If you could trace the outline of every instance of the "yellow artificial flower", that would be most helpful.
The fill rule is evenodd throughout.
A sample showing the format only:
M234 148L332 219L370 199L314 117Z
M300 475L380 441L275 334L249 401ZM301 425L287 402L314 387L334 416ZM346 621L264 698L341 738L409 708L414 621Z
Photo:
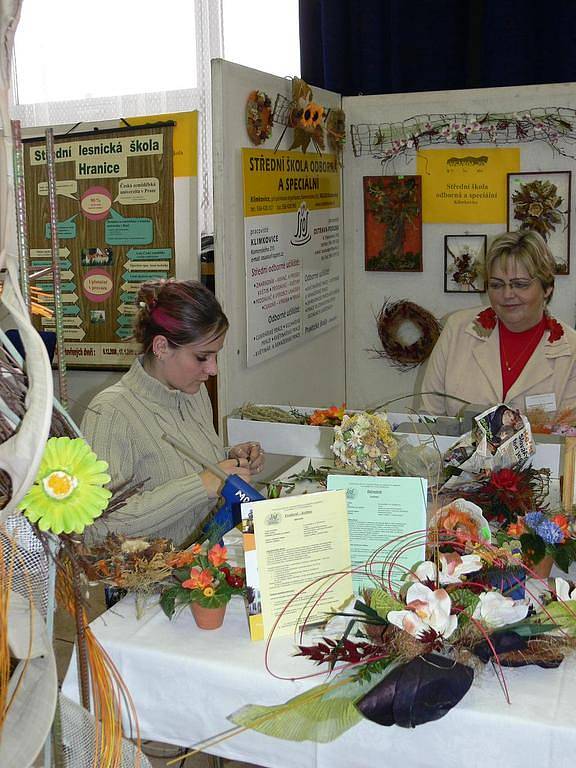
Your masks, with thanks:
M210 598L208 597L212 597L214 594L214 590L212 587L208 586L209 587L204 588L203 593L204 596Z
M37 523L40 530L56 533L82 533L85 527L102 514L111 496L111 490L101 487L111 479L107 473L108 463L97 459L96 455L82 438L54 437L48 440L34 485L30 488L19 506L31 523Z

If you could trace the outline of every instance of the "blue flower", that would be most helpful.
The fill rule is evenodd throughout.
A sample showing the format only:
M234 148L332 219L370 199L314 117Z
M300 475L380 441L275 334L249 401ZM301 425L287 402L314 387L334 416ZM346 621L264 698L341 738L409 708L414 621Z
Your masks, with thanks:
M524 520L525 524L532 529L536 529L545 519L543 513L538 511L533 511L535 512L530 512L525 515Z
M543 539L546 544L558 544L563 542L564 538L564 534L558 525L551 521L545 520L537 526L536 533Z

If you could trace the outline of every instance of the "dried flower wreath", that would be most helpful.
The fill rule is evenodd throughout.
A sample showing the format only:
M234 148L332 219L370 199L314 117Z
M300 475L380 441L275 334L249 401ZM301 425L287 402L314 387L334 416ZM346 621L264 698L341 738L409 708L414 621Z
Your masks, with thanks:
M378 334L382 345L382 350L372 350L380 357L388 359L391 364L401 370L409 370L418 366L428 358L441 332L440 324L432 314L415 303L405 300L395 300L387 299L383 305L377 317ZM401 339L402 327L407 324L414 327L421 333L414 343L407 344Z

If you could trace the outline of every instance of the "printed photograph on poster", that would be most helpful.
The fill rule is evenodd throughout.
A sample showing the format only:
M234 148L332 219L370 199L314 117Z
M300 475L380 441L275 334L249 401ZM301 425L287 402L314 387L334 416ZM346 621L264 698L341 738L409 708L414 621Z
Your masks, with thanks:
M487 235L463 234L465 235L445 235L444 258L444 292L468 293L473 292L481 293L485 292L485 262L487 243Z
M508 174L508 229L512 231L521 230L535 230L547 241L556 263L556 275L567 275L570 271L570 221L571 199L571 171L540 171Z
M414 175L405 176L374 176L364 177L365 267L365 271L399 271L422 272L422 202L421 177Z

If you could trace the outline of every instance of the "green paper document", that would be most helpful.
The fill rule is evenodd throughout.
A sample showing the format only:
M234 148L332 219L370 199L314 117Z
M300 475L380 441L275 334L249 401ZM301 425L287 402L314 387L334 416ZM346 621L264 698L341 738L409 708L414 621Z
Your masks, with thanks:
M393 560L398 564L391 571L392 585L397 588L407 570L417 562L425 559L425 539L427 496L427 480L422 478L402 477L328 475L328 490L345 490L348 510L349 535L352 567L360 572L353 574L354 593L359 594L363 588L373 588L384 580L388 583L389 561ZM374 561L368 571L376 576L376 581L367 574L364 565L370 560ZM397 557L398 549L403 549L402 553Z

